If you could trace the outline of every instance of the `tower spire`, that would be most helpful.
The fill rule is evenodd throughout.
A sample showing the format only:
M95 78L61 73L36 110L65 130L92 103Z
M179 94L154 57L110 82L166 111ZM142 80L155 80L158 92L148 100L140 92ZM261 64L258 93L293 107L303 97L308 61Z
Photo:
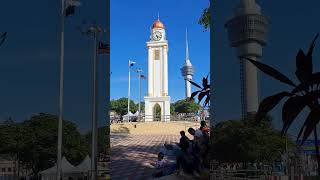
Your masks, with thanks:
M185 86L186 98L190 98L191 96L191 83L188 81L192 80L192 77L194 73L194 70L190 61L189 56L188 38L188 36L187 27L186 29L186 56L185 63L181 69L182 76L184 77L185 82Z
M159 11L158 13L158 20L160 20Z
M188 32L186 27L186 61L190 60L189 59L189 55L188 42Z

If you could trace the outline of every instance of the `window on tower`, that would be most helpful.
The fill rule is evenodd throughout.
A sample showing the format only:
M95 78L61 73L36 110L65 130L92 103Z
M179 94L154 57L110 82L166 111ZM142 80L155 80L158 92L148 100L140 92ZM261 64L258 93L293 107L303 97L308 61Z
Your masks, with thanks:
M154 60L160 60L160 50L154 50Z

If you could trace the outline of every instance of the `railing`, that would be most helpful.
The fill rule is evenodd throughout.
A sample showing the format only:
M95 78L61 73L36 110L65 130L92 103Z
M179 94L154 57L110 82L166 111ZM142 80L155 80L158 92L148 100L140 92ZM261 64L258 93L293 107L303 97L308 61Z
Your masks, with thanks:
M163 115L155 115L157 116L151 115L144 115L132 117L130 117L129 121L127 118L123 118L119 116L110 118L110 122L111 124L115 123L132 122L141 122L156 121L160 122L175 121L185 121L198 122L204 119L202 118L195 113L180 113L182 114ZM209 121L208 117L204 120L208 123Z
M269 176L268 175L267 171L257 170L245 170L247 169L241 170L226 170L220 169L222 170L211 170L210 173L210 179L213 180L267 180Z
M164 121L162 122L170 121L171 119L171 115L145 115L143 119L145 122L150 121Z
M15 177L17 176L13 175L0 175L0 180L15 180Z

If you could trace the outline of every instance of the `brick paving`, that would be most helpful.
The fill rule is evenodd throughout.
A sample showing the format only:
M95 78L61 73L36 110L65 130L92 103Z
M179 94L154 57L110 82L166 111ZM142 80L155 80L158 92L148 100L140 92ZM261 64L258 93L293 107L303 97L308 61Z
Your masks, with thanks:
M149 164L155 162L160 148L166 142L175 143L173 142L178 142L180 135L111 135L111 179L120 180L147 180L152 178L153 169Z

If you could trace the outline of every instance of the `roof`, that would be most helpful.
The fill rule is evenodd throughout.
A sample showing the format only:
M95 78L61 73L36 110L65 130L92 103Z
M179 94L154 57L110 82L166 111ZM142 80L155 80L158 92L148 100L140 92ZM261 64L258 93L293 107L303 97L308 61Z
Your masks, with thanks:
M161 22L159 16L158 19L153 23L152 28L153 29L159 28L160 29L165 29L165 27L163 23Z
M70 163L68 161L64 156L62 159L61 165L62 171L62 173L66 174L64 173L69 173L78 172L76 167L74 166ZM45 175L49 175L54 174L57 172L57 165L54 166L50 168L40 172L39 174Z
M83 172L88 172L91 168L91 160L89 156L87 155L83 161L76 167L78 171Z

